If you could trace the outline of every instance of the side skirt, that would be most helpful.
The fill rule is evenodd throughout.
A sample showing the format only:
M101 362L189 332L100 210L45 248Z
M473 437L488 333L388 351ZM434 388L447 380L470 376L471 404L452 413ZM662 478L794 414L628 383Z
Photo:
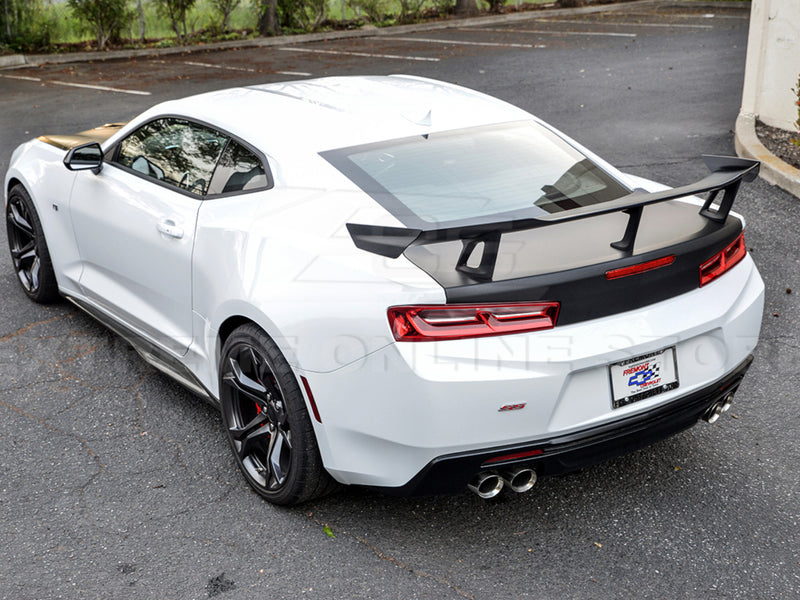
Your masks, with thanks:
M154 367L206 401L214 407L219 407L219 402L213 395L185 365L135 331L89 303L83 300L67 295L65 298L109 329L127 341L141 357L147 363Z

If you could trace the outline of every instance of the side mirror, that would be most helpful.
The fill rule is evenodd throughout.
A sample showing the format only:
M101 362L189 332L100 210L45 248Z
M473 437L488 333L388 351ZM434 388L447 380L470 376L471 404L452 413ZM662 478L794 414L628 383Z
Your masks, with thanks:
M72 171L91 170L97 175L102 168L103 162L103 154L101 146L98 142L89 142L72 148L68 152L63 161L67 169Z

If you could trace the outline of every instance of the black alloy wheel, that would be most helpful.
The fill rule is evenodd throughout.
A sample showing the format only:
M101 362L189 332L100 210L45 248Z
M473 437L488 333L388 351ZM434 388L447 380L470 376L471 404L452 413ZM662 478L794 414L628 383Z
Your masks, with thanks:
M48 249L39 217L29 195L23 186L18 184L10 189L6 210L7 236L14 269L26 295L33 300L40 303L50 303L59 298L58 288Z
M237 328L224 343L220 367L220 397L223 421L237 462L248 483L265 499L277 505L292 505L323 495L334 489L336 484L323 468L312 425L295 375L275 344L261 329L251 323Z

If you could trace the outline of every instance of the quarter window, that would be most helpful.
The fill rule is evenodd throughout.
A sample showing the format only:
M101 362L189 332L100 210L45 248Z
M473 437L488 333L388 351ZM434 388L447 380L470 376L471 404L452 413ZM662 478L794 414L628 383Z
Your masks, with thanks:
M249 191L268 188L268 182L266 171L261 160L252 152L236 141L231 139L221 158L208 190L208 194L220 194Z
M117 158L118 163L144 175L199 196L205 195L208 191L214 169L228 141L228 137L209 127L178 118L165 118L148 123L137 130L121 142Z

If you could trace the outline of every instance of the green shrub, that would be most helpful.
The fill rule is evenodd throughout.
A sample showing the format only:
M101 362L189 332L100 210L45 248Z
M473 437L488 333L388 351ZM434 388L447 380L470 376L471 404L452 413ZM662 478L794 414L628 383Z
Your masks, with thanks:
M178 44L183 44L190 32L190 28L187 25L187 16L197 0L155 0L159 14L169 19L172 28L178 39Z
M0 0L0 47L5 47L13 51L27 52L48 49L50 46L51 36L54 24L50 18L44 12L41 0Z
M363 13L363 16L373 23L382 23L386 17L387 12L387 8L385 0L348 0L347 5L356 13Z
M326 18L327 0L278 0L277 9L279 23L281 27L291 31L297 31L308 32L315 31Z
M98 49L103 51L110 40L119 41L122 30L127 27L132 17L132 13L128 10L126 0L68 0L68 4L85 29L91 31L95 37Z

